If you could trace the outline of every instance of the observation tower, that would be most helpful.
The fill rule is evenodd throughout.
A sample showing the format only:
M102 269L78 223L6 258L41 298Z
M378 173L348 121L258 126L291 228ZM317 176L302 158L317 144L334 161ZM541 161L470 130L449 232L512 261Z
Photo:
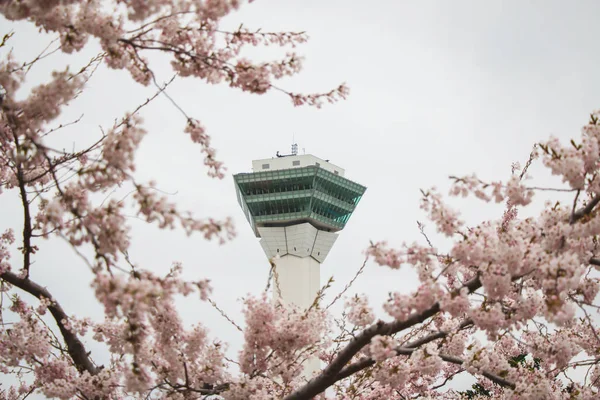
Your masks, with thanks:
M234 175L238 201L255 235L260 238L260 243L267 257L275 262L278 285L273 284L274 299L306 309L313 303L320 288L320 265L326 258L341 231L345 226L365 191L365 187L344 177L345 170L327 161L311 155L297 155L297 144L293 144L290 155L280 155L267 159L253 160L251 173L241 173Z

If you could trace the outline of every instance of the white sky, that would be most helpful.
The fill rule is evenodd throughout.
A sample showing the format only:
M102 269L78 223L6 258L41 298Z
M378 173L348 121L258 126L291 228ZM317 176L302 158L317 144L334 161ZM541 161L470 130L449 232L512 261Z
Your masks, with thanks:
M322 268L322 282L333 274L336 282L329 299L350 279L363 262L363 252L370 241L387 240L396 245L421 239L415 220L426 221L418 208L419 189L435 185L447 188L447 176L474 173L487 180L509 178L511 162L525 162L534 143L554 134L566 140L577 137L591 110L600 107L597 41L600 31L597 21L600 3L593 1L436 1L289 1L261 0L247 6L226 21L234 28L243 20L246 26L270 30L306 30L312 40L297 51L307 57L303 73L278 84L287 89L306 92L325 91L347 81L352 93L347 101L320 109L293 107L287 97L275 91L262 96L248 95L224 86L209 86L196 79L177 80L168 91L189 114L203 122L230 174L222 181L207 179L199 149L182 133L185 121L164 97L156 100L142 112L149 132L138 155L139 180L157 179L160 189L175 194L170 198L201 217L234 217L239 236L223 247L180 232L160 232L132 219L134 238L130 254L140 267L165 273L174 261L182 261L189 279L211 278L216 303L241 324L240 298L248 293L259 294L266 284L268 264L237 203L231 173L250 171L251 160L288 152L293 138L308 152L345 168L347 177L369 188ZM145 99L154 91L131 82L125 71L111 71L102 66L89 84L89 88L65 115L64 122L84 113L84 121L64 137L65 144L91 137ZM34 257L33 279L48 287L69 314L99 317L101 310L88 286L92 275L63 242L40 242L41 251ZM377 310L389 291L415 289L415 279L406 269L393 272L371 264L351 292L369 293ZM231 344L232 355L240 348L242 336L207 305L192 297L180 303L187 322L202 321L216 337ZM18 58L28 60L49 42L32 27L0 20L0 32L17 31L11 42ZM52 69L62 69L66 59L77 69L94 55L94 47L81 54L46 58L29 76L36 82L46 79ZM11 225L20 233L22 217L16 193L3 194L0 201L0 231ZM472 202L461 203L468 221L499 217L503 209ZM164 58L158 57L156 70L161 81L171 77ZM541 184L557 183L544 175Z

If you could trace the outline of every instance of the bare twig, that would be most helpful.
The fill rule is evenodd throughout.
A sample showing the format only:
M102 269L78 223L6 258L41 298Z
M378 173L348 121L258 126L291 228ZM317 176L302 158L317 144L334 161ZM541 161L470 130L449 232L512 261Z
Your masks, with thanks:
M333 276L331 276L326 283L326 284L321 287L314 298L312 303L308 308L305 313L305 315L309 315L307 314L313 309L317 309L319 306L320 301L323 299L325 291L329 288L330 288L332 284L334 281Z
M220 308L217 305L212 299L208 298L208 302L229 322L235 327L238 331L243 332L242 328L237 324Z
M533 161L536 158L537 154L536 150L538 146L534 144L533 148L527 161L519 177L519 180L522 180Z
M342 291L337 295L336 296L325 309L327 310L328 309L336 303L353 284L356 280L362 273L363 272L367 262L368 258L368 256L364 261L360 268L357 271L352 279L347 283Z
M417 223L419 230L421 234L426 240L430 248L434 248L429 238L425 232L424 231L425 225L423 224L419 221L417 221Z

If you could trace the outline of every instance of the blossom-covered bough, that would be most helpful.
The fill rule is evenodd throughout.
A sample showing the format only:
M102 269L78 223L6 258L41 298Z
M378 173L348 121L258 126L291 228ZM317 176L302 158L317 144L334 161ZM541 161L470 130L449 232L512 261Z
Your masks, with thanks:
M139 110L165 91L172 80L160 84L145 56L153 52L170 57L175 77L193 77L260 95L274 89L290 97L294 104L318 106L347 96L345 85L323 94L305 95L288 92L274 85L276 79L299 72L301 58L294 54L272 62L255 63L240 56L244 47L265 45L294 46L307 40L305 33L271 33L243 28L228 32L220 27L221 20L241 5L235 0L0 0L0 13L9 20L26 20L59 39L32 62L16 61L7 50L0 64L1 107L0 124L0 194L19 193L23 219L22 232L0 230L0 374L13 376L14 386L0 385L3 398L21 399L35 393L48 397L93 399L142 398L304 399L333 397L343 399L475 398L518 399L596 399L600 385L600 339L596 323L598 283L600 216L600 125L595 112L578 140L564 145L553 139L537 145L523 169L515 168L507 182L486 182L474 176L454 177L451 194L507 204L502 218L467 227L434 188L423 192L422 207L440 232L452 242L448 252L437 251L427 238L427 245L409 244L398 250L378 242L367 249L369 259L391 268L415 268L421 284L412 294L391 293L383 308L389 317L379 321L365 296L347 298L345 314L333 320L318 298L309 310L286 309L261 296L245 300L244 347L236 361L226 356L224 346L210 338L210 326L185 327L173 303L176 295L193 295L208 301L211 290L207 280L188 282L180 278L181 265L175 264L168 276L158 276L135 265L128 255L130 231L126 214L132 213L163 230L179 226L189 233L199 232L207 239L227 240L234 235L230 221L196 218L168 200L149 182L137 181L134 156L146 132ZM83 135L77 149L68 151L53 147L53 134L76 121L56 123L66 105L78 96L101 65L128 71L137 83L156 86L156 94L100 133ZM70 314L60 293L51 293L36 278L34 261L43 262L43 254L35 243L55 236L68 242L90 270L91 286L107 317L101 322ZM90 41L97 41L103 50L86 65L54 72L50 81L33 88L22 100L15 95L37 62L57 51L78 52ZM562 177L570 201L548 203L537 217L519 218L519 209L529 206L536 189L524 184L530 164L540 157L554 175ZM223 178L224 170L201 123L189 115L173 100L185 123L184 131L201 149L210 177ZM458 374L470 374L478 380L472 389L460 391L446 387ZM302 376L302 362L317 355L325 367L309 380ZM86 346L88 340L104 343L110 362L99 365ZM118 187L132 188L126 200L109 195ZM12 45L9 33L5 35L0 51ZM22 291L38 299L29 304L23 300ZM13 249L21 251L19 257L9 258Z

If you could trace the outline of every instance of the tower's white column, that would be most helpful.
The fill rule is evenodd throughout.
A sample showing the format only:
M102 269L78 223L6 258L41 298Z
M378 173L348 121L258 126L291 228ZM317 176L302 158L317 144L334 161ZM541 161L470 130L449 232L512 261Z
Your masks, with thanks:
M282 257L275 257L273 260L275 264L275 270L273 286L273 299L288 305L294 305L303 310L308 309L313 303L320 288L320 263L311 257L299 257L292 255L285 255Z
M302 223L285 227L257 227L261 237L260 243L267 257L275 263L275 271L272 284L273 294L273 301L296 306L302 310L308 309L314 302L320 289L320 265L327 256L337 238L337 234L319 230L308 223ZM304 363L304 378L311 379L314 373L320 370L320 360L316 357L312 357Z
M273 301L277 302L281 301L284 304L297 306L302 310L306 310L313 304L320 289L320 263L311 257L299 257L291 255L286 255L282 257L276 257L272 260L275 264L275 272L273 278ZM304 376L308 381L320 368L320 360L316 357L312 357L304 362Z

